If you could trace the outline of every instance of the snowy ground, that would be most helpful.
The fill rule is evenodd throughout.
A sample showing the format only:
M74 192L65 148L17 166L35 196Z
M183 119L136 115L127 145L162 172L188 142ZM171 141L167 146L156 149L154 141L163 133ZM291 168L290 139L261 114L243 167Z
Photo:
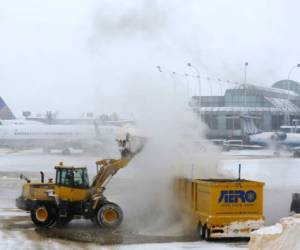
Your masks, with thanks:
M100 158L93 156L84 156L80 155L64 156L57 154L45 155L39 150L9 153L2 151L0 153L0 249L84 249L120 249L226 249L247 249L247 242L232 242L228 241L211 243L202 241L143 244L122 244L111 246L100 246L96 244L75 242L56 239L46 238L37 233L29 219L29 215L24 212L15 209L15 198L20 195L22 183L18 178L19 174L22 173L31 177L38 179L40 170L45 171L47 177L53 177L54 173L53 166L63 160L66 165L70 164L78 166L87 166L92 176L95 171L94 161ZM291 194L300 190L299 186L300 180L300 159L289 158L289 155L284 155L278 158L273 158L271 151L256 151L246 150L244 151L231 151L223 154L223 159L218 166L218 171L223 175L231 177L236 177L238 172L238 164L242 163L242 177L247 179L260 180L266 182L265 191L265 213L268 225L276 222L280 218L288 214L291 200ZM117 197L118 190L123 189L126 184L121 181L128 177L128 172L135 170L130 168L126 169L127 174L120 173L114 182L113 188L109 191L111 196Z

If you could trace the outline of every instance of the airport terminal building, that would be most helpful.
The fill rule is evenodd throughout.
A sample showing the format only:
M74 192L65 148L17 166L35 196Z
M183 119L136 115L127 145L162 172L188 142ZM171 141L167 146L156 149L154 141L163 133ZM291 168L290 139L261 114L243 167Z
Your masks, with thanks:
M248 84L244 84L238 87L226 90L224 96L193 96L188 104L202 119L207 125L209 129L208 138L240 138L247 133L255 132L255 130L271 131L275 131L279 129L281 125L285 125L290 124L297 119L300 119L300 83L293 81L282 80L274 83L272 87L262 87Z

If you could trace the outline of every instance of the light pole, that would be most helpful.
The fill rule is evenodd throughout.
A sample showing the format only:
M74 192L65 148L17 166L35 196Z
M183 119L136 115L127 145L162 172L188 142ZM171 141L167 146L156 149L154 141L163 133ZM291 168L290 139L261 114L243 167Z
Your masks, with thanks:
M189 99L190 95L190 87L188 76L189 78L189 76L186 72L184 75L186 80L187 86L187 96Z
M176 72L172 71L174 72L170 72L172 79L173 77L174 85L174 91L176 92L177 83L176 78Z
M210 81L210 78L208 77L206 78L210 88L210 96L212 96L212 85Z
M176 80L176 76L175 78L176 72L172 72L168 70L164 70L168 73L169 73L173 81L174 85L174 91L176 91L176 84L177 86ZM159 72L163 73L164 72L161 67L161 66L160 67L159 65L155 67L157 68Z
M245 62L244 67L244 104L245 108L247 103L246 102L246 90L247 76L247 72L248 62Z
M224 95L223 94L222 88L222 84L221 79L218 78L217 80L218 80L220 87L220 96Z
M198 69L199 68L197 68L193 65L191 63L187 63L188 68L189 67L191 67L196 71L197 75L198 76L196 76L198 80L198 88L199 100L200 112L201 114L201 84L200 73Z
M288 74L287 82L288 88L287 100L289 103L290 97L290 77L295 68L300 67L300 64L297 64L293 66L292 67L290 70ZM289 126L290 124L290 112L291 111L287 110L287 122Z

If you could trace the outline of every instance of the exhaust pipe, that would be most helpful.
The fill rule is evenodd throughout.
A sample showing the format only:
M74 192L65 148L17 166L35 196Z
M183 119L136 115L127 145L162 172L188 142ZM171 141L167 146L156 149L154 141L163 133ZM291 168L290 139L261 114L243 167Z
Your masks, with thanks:
M41 170L40 172L41 176L41 183L44 183L44 174Z

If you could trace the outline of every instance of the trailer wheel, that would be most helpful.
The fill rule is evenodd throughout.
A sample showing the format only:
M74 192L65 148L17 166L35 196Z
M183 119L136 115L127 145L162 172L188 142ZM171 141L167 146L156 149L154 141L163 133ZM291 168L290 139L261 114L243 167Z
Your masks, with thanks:
M206 241L210 241L211 239L210 234L210 230L207 226L206 224L204 227L204 238Z
M96 215L96 219L99 226L106 229L115 229L122 223L123 219L123 213L121 209L117 204L109 202L105 203L99 208L99 209Z
M197 232L199 237L201 238L199 239L204 239L205 233L204 229L206 229L201 225L203 224L199 223L198 228L198 232Z
M55 223L56 219L56 210L54 206L50 204L44 203L37 203L31 211L31 218L34 224L38 227L49 227Z

